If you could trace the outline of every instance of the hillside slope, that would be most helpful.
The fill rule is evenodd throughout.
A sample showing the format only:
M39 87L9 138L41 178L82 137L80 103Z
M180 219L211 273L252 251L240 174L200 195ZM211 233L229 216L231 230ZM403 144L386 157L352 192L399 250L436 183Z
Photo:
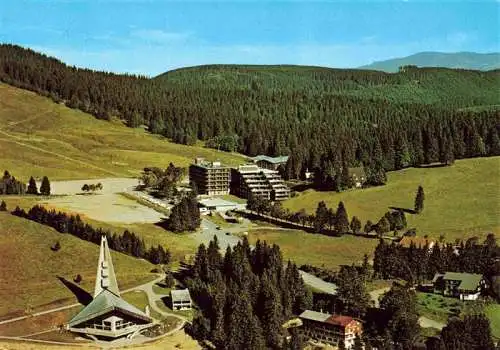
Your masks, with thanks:
M485 53L463 52L452 53L432 52L421 52L406 57L398 58L375 62L371 64L360 67L362 69L369 69L378 70L386 72L398 72L399 66L410 65L415 65L419 67L439 67L465 69L469 69L486 71L500 68L500 53Z
M244 158L240 155L217 151L200 147L175 144L158 135L152 135L139 128L127 128L119 122L109 122L97 119L80 111L71 109L28 91L15 88L5 84L0 84L0 149L4 150L0 155L0 164L21 179L28 180L29 176L39 177L46 175L53 179L81 179L105 177L134 177L146 166L168 167L169 162L186 167L194 157L201 156L213 160L219 159L227 164L240 164Z
M253 91L257 94L292 91L304 92L308 95L323 96L348 96L366 99L380 99L398 103L437 104L441 105L464 104L470 106L496 104L499 100L495 92L500 86L500 78L496 72L463 71L448 69L437 69L433 68L412 70L402 73L390 74L378 71L370 71L351 69L336 69L320 67L284 65L267 66L263 65L206 65L179 69L167 72L154 78L154 82L160 82L166 86L189 88L200 87L225 90L233 89L237 91Z
M74 294L59 280L58 276L70 281L79 273L83 278L80 286L87 291L92 293L99 250L99 246L67 234L62 234L49 227L0 211L0 254L1 258L0 275L0 317L7 313L23 311L29 308L38 310L56 307L61 303L68 304L77 302ZM120 289L124 289L144 283L155 278L149 271L154 267L149 262L119 253L112 252L113 263L116 271ZM54 253L50 248L59 240L62 249Z
M427 235L438 239L442 233L447 241L478 235L483 238L491 231L500 236L500 200L498 188L500 188L500 157L461 160L456 162L453 166L432 168L408 169L388 173L388 181L385 186L335 193L328 193L309 190L285 202L283 206L296 212L304 207L308 213L314 213L319 201L325 201L328 206L336 208L339 202L343 200L350 218L357 216L364 224L368 219L375 223L388 211L390 206L413 209L416 190L420 184L425 190L424 211L417 215L407 214L408 228L416 228L419 236Z
M124 119L127 125L136 128L145 123L152 132L182 144L195 144L203 139L210 147L239 152L251 156L262 154L291 156L285 172L288 178L297 178L308 169L315 171L318 188L329 188L333 177L339 177L341 167L363 165L369 169L370 182L377 183L376 174L406 167L487 155L500 155L500 132L498 121L500 70L484 72L435 68L409 68L394 74L375 71L294 66L262 66L222 65L194 67L172 71L153 79L108 73L70 67L57 60L14 45L0 45L0 80L48 96L55 101L105 120ZM91 156L114 172L123 172L122 162L130 167L141 158L162 157L160 147L150 144L156 150L146 155L135 152L144 148L116 142L117 135L106 138L110 127L103 124L89 134L83 125L84 137L76 136L79 112L74 112L71 127L61 130L78 138L77 142L68 145L81 151L80 142L92 152ZM137 134L130 133L120 135L131 142L137 141ZM86 171L96 173L102 165L93 164ZM13 124L24 119L14 114ZM190 151L184 148L175 151L181 155ZM121 154L121 159L110 158L113 153ZM49 136L36 134L46 143ZM80 167L84 167L85 159L79 159ZM339 186L348 185L340 178ZM17 139L16 148L24 141ZM106 152L111 144L114 152ZM67 137L61 147L67 147ZM45 122L44 118L34 119Z

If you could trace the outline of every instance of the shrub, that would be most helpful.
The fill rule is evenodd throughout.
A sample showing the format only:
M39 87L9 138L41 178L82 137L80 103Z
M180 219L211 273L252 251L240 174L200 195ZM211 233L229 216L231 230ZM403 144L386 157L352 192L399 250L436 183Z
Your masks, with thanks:
M60 250L61 248L60 242L58 241L57 241L54 246L51 247L51 250L56 252Z

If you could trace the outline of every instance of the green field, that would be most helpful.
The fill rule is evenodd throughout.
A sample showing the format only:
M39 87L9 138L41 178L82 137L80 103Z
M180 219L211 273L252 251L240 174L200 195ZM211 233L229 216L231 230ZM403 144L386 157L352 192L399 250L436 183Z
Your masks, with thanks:
M457 298L445 297L438 294L417 292L417 306L419 315L428 317L429 318L446 324L450 316L457 316L462 317L467 314L476 314L484 312L489 319L492 333L495 338L500 339L500 304L493 303L485 306L483 301L461 301Z
M419 292L417 295L417 303L418 313L429 318L446 324L449 317L455 315L460 315L464 308L466 303L455 298L447 297L438 294L428 293L423 293Z
M492 332L492 333L497 340L500 340L500 304L489 304L485 309L486 314L490 320L490 324Z
M230 165L236 165L244 162L244 156L214 150L197 146L186 146L172 143L158 135L151 135L140 128L134 129L128 128L118 121L112 122L102 121L82 112L64 107L34 93L16 88L0 83L0 149L4 150L0 155L0 165L19 178L28 180L29 176L39 177L46 175L53 180L98 178L103 177L134 177L146 166L167 167L170 161L179 166L186 166L196 157L204 157L210 160L217 160Z
M375 247L379 240L356 237L349 235L345 235L341 237L331 237L323 235L307 233L302 231L288 230L273 230L259 229L250 231L248 236L250 244L255 244L257 240L265 240L269 243L273 243L279 245L285 260L289 259L293 261L299 266L303 264L308 264L335 270L342 264L361 263L363 258L364 254L372 255Z
M79 273L83 278L80 287L92 294L94 286L96 266L98 257L99 246L67 234L61 234L50 228L31 221L13 216L8 213L0 213L0 254L1 258L0 275L0 316L7 313L18 312L22 313L30 309L35 311L43 309L48 309L65 304L75 303L76 299L71 291L59 280L58 276L70 281ZM131 257L117 252L112 252L112 256L120 289L124 289L141 284L154 278L150 272L153 267L149 262ZM50 248L57 240L61 243L61 249L54 253Z
M108 223L96 220L80 215L82 220L96 228L102 228L121 235L126 229L139 235L144 239L147 246L160 244L164 247L169 249L172 255L172 260L177 261L183 259L186 254L191 254L196 251L198 244L193 238L185 234L179 234L168 231L154 224L146 223L127 224L113 223ZM11 211L17 206L22 208L28 210L40 201L40 197L32 196L5 196L0 196L0 200L5 200L8 210ZM65 210L61 208L56 209L64 212Z
M416 227L419 235L427 235L438 238L443 233L447 241L453 241L457 238L476 235L483 237L489 232L500 234L500 169L500 157L460 160L450 167L426 168L412 168L388 173L388 180L386 186L355 190L350 190L342 193L308 190L285 202L284 206L294 211L304 208L311 213L315 211L318 202L323 200L330 206L336 208L339 201L343 201L350 217L354 215L358 216L364 224L368 220L375 222L392 206L413 209L415 194L418 186L422 185L425 192L424 211L418 215L407 215L408 227Z

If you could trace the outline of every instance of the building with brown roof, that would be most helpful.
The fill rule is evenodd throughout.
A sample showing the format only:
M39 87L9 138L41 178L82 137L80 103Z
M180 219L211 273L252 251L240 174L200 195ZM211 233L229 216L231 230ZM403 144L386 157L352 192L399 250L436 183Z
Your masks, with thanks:
M434 240L424 237L416 236L412 237L408 236L404 236L400 241L399 244L403 247L408 248L413 244L414 244L416 248L428 246L428 250L433 250L432 249L436 243Z
M346 349L351 349L354 345L354 341L357 335L361 336L362 332L362 324L358 321L349 316L322 313L310 310L305 310L299 317L302 321L303 325L299 328L302 334L307 338L336 346L343 341Z

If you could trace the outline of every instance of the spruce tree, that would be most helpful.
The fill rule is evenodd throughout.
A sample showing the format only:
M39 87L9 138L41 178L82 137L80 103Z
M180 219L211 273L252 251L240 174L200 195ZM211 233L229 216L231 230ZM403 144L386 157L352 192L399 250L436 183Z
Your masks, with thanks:
M367 233L371 232L373 228L373 223L369 220L368 219L363 229L364 232Z
M425 197L424 190L422 186L419 186L417 192L415 199L414 211L417 213L421 213L424 207L424 201Z
M3 199L0 204L0 211L7 211L7 206L5 201Z
M322 232L324 228L328 221L328 209L324 201L322 201L318 203L318 208L317 206L314 224L314 230L317 232Z
M27 192L25 193L29 194L38 195L38 191L35 179L32 177L30 177L29 183L28 185Z
M356 217L358 216L353 216L350 226L351 230L353 233L357 233L360 232L361 228L361 221Z
M51 191L50 181L49 180L47 176L44 176L40 187L40 192L41 194L46 196L50 195Z
M379 221L376 226L375 228L378 235L380 236L390 231L390 223L386 216L383 216Z
M347 212L343 202L341 201L338 206L336 214L336 218L335 227L336 231L341 234L349 231L349 220Z

